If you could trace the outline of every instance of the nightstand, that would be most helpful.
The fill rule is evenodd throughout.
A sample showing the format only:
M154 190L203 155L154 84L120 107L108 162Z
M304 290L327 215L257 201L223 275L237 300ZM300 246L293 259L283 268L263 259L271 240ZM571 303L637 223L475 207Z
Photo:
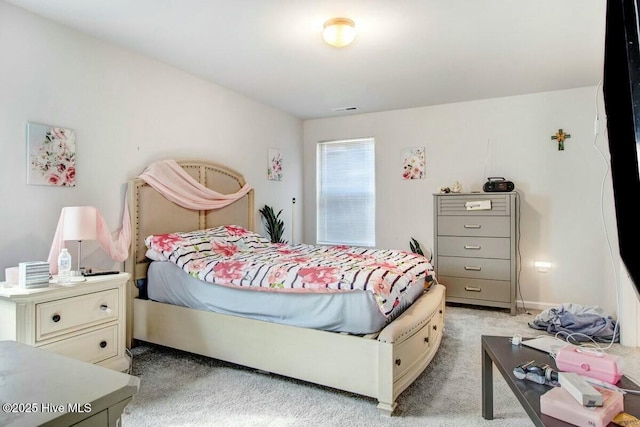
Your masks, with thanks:
M12 340L84 361L120 371L128 371L130 360L125 351L125 338L126 284L130 276L127 272L111 275L89 277L86 281L68 285L50 284L47 288L25 289L0 281L0 340Z

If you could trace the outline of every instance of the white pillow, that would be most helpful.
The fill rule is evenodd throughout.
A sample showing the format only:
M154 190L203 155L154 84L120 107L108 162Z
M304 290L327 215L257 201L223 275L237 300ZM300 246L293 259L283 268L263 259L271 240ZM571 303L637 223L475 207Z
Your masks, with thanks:
M146 252L146 257L152 260L153 261L160 261L165 262L163 261L168 261L168 258L163 255L163 254L156 251L152 249L148 249Z

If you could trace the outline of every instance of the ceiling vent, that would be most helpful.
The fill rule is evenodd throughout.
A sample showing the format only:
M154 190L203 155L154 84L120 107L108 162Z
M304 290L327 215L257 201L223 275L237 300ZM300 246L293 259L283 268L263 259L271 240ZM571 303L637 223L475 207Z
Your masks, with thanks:
M350 111L354 111L358 110L358 107L354 106L351 106L347 107L341 107L332 109L332 111L337 112Z

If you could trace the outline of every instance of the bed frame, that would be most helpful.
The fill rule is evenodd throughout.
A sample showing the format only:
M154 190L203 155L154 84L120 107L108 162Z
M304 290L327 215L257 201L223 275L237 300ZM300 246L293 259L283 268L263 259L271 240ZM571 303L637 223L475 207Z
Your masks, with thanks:
M128 193L132 227L132 241L130 254L125 266L132 278L128 285L127 312L127 343L130 348L138 340L170 347L374 398L378 400L378 407L384 414L391 415L396 406L396 399L427 367L439 347L443 333L445 301L444 285L435 284L400 316L390 323L378 334L360 336L296 327L181 307L139 298L135 281L146 278L149 261L145 256L144 238L151 234L196 230L221 225L236 224L254 231L255 213L252 190L241 199L226 207L215 211L194 211L174 205L139 178L129 181ZM194 178L207 187L224 194L233 193L245 184L242 175L226 167L202 161L183 161L178 163ZM336 362L336 355L340 355L340 362Z

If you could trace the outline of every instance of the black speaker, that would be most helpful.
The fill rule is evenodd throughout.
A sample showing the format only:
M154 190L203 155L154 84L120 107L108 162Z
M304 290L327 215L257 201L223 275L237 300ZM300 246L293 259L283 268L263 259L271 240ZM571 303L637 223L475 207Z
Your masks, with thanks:
M503 177L489 177L487 182L483 186L483 190L486 192L510 192L514 190L515 186L513 182L505 180Z

